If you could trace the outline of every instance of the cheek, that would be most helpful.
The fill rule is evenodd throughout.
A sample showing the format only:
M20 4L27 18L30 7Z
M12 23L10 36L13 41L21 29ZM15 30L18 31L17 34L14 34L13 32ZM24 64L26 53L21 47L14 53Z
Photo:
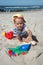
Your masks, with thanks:
M15 24L16 27L19 25Z
M16 25L16 27L19 27L19 25Z
M20 25L23 27L23 24Z

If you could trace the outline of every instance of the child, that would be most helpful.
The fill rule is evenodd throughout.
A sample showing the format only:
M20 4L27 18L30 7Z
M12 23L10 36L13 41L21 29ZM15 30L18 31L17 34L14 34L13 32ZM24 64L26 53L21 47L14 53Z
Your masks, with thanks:
M19 41L29 43L33 45L37 44L36 43L32 38L32 31L31 33L30 28L29 30L25 23L27 22L25 21L23 15L17 14L13 16L14 26L14 34L18 39Z

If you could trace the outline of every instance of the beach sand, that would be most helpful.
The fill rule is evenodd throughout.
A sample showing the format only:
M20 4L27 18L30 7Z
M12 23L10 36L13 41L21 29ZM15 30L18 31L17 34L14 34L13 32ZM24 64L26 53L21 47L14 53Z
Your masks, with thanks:
M0 12L0 65L7 65L5 64L10 65L43 65L43 10L40 10L36 11L30 11L16 12ZM9 40L2 35L3 32L7 32L13 30L14 26L12 19L12 16L17 13L18 13L23 14L26 21L26 23L30 30L32 31L33 35L35 35L38 41L39 41L37 45L35 46L31 46L30 50L29 51L26 55L22 55L22 54L16 57L14 57L10 58L8 54L6 53L4 48L13 47L15 47L21 44L17 39L15 39Z

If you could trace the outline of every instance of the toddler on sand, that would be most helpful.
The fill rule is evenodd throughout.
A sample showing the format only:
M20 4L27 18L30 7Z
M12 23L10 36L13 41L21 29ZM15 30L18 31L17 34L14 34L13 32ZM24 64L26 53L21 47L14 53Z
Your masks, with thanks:
M14 31L13 29L14 33L14 34L20 42L25 42L30 44L35 45L38 43L32 39L32 33L28 27L26 25L26 21L24 19L23 15L19 14L15 14L13 17L14 25Z

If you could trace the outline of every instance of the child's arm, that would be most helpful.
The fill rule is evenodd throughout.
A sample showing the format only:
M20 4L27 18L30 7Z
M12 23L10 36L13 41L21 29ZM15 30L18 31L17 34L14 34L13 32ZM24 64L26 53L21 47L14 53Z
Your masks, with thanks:
M17 36L17 39L21 42L27 42L27 40L25 39L21 39L21 36Z
M27 38L22 39L21 36L18 35L17 37L20 42L28 42L32 41L32 32L27 28L26 30L28 34Z
M29 28L28 30L27 28L28 37L26 38L32 40L32 33Z
M32 32L27 28L26 30L28 34L27 38L24 38L23 41L25 42L29 42L33 40L32 37Z
M24 42L23 41L20 36L17 36L17 37L20 42Z

